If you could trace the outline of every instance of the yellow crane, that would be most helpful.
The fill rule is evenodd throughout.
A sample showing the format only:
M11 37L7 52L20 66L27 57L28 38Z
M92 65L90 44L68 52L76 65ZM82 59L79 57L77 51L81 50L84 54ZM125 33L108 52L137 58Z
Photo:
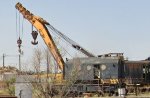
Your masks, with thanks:
M42 18L38 16L36 16L29 11L24 7L23 7L21 3L18 2L15 7L17 7L15 8L19 10L18 11L22 14L24 18L28 20L39 32L45 43L49 49L51 53L56 61L58 66L59 66L59 68L62 72L63 74L61 75L64 75L64 61L61 55L60 54L60 53L53 40L52 37L49 32L46 26L47 25L49 25L49 23Z
M46 26L49 26L53 31L54 29L54 32L60 36L65 40L75 49L81 52L87 56L90 57L95 57L95 55L93 55L93 54L89 52L78 44L72 40L62 33L56 29L45 20L42 18L33 14L24 7L23 7L21 3L18 2L15 7L16 7L23 16L26 19L38 30L45 43L49 49L49 50L53 56L59 67L59 68L62 72L62 78L64 78L65 68L65 64L63 59L56 45L55 44L53 39L51 35ZM32 31L32 33L34 40L32 43L32 44L36 44L39 43L35 41L35 40L37 36L37 35L36 31Z
M83 89L83 92L87 91L87 88L90 88L92 92L92 88L90 86L92 85L94 88L93 84L95 84L99 86L99 81L109 84L117 84L118 82L118 78L115 78L115 80L107 79L109 77L111 77L111 75L115 77L119 77L118 74L120 72L118 69L122 63L120 57L122 57L123 54L117 53L117 56L113 57L111 56L115 54L116 56L116 53L110 54L108 54L103 57L100 56L98 57L90 53L85 49L70 39L52 26L45 20L42 18L33 14L24 7L23 7L21 3L18 2L15 7L23 16L26 19L38 30L42 38L49 49L49 50L57 63L58 66L61 71L61 73L60 74L56 74L56 81L58 80L61 82L65 82L64 76L65 78L65 72L66 74L66 78L68 74L70 77L69 72L74 68L73 61L74 60L70 61L70 65L71 66L66 66L66 71L65 68L65 63L56 45L55 44L53 39L47 27L48 26L52 29L67 41L71 44L71 46L77 50L81 51L84 54L90 58L81 58L81 65L78 66L80 71L77 83L80 82L84 84L80 87L82 88L74 86L76 89ZM35 41L37 35L35 31L32 31L33 35L35 34L36 36L33 36L34 40L33 44L37 44L37 42ZM55 74L51 74L52 77ZM47 75L43 75L44 78ZM102 74L102 69L103 71L104 74ZM89 83L90 81L91 85L89 85ZM110 70L114 70L115 71L110 71ZM102 76L106 75L105 76L105 77ZM106 81L101 81L104 80ZM96 85L95 88L96 90ZM89 81L87 80L91 80ZM110 82L108 81L110 80ZM74 82L76 82L75 80ZM67 65L67 62L66 64Z

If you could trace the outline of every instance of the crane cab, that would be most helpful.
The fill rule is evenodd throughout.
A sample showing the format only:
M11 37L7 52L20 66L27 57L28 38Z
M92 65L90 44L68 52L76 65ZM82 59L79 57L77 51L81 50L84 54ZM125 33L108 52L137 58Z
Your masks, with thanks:
M101 57L97 57L79 58L75 58L67 61L65 67L65 78L66 80L71 77L71 79L73 74L75 82L75 85L79 85L80 83L80 86L76 86L76 89L85 92L93 92L98 90L98 89L102 87L99 85L115 85L119 83L119 79L121 79L125 77L123 67L124 69L124 65L123 60L120 56L116 56L110 57L112 56L107 57L103 56Z

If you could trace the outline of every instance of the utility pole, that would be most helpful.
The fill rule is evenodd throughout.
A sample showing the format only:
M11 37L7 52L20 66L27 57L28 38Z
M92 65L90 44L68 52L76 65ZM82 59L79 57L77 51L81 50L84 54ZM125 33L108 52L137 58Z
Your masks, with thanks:
M5 54L3 54L3 69L5 66Z

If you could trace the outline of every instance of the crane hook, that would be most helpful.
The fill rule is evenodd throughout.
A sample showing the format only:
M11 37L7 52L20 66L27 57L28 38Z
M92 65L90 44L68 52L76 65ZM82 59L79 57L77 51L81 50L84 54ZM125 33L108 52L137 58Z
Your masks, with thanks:
M33 45L37 45L38 43L38 41L36 41L38 35L37 31L32 31L32 33L31 33L34 40L35 41L31 41L31 42Z
M20 54L21 52L21 47L22 41L20 37L19 38L17 41L18 46L19 50L18 50Z

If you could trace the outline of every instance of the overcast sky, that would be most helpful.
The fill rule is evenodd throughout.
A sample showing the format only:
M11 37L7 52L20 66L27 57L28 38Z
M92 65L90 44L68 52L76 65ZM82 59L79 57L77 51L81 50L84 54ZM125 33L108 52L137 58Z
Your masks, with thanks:
M18 52L17 42L19 32L16 29L16 24L18 28L18 24L16 22L16 12L18 16L18 14L15 8L15 4L20 1L23 5L25 7L34 14L39 16L45 19L57 29L62 32L70 38L91 52L96 55L108 53L113 52L119 52L124 53L125 57L127 57L132 60L137 60L146 59L150 54L150 43L149 45L150 37L150 1L148 0L1 0L0 7L0 28L1 32L0 39L0 64L2 64L2 56L4 52L6 55L6 64L18 64L18 56L17 58ZM23 29L24 30L20 29L20 34L23 41L22 48L24 52L24 56L22 56L23 62L29 61L33 51L34 46L30 44L32 39L31 34L31 25L28 21L24 20L23 25ZM40 41L40 36L38 37L40 45L35 47L40 47L45 45L41 39ZM19 20L23 21L22 17L20 14L21 19ZM9 55L15 55L11 57Z

